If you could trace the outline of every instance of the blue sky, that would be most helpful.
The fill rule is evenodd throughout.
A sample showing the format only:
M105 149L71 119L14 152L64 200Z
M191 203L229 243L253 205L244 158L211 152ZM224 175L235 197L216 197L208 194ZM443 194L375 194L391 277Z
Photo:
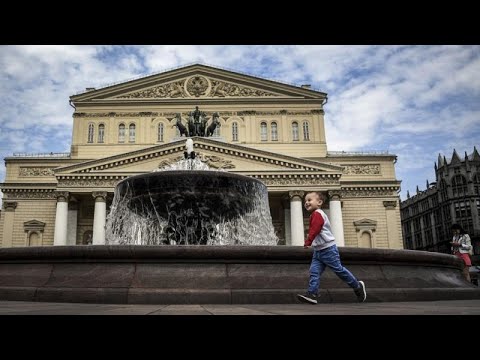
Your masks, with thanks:
M0 46L0 155L2 159L17 152L70 152L73 108L69 104L69 96L82 92L88 87L100 87L194 63L200 63L296 85L311 84L313 89L328 93L329 100L325 107L325 123L328 151L385 151L397 155L396 176L402 183L401 200L405 200L407 189L413 196L417 186L422 190L426 188L426 180L435 181L434 165L439 153L450 159L454 147L461 157L472 152L475 145L480 152L480 46L373 46L294 45L176 46L125 46L113 45L103 46L61 45L35 46ZM3 162L0 168L0 182L4 182L5 168Z

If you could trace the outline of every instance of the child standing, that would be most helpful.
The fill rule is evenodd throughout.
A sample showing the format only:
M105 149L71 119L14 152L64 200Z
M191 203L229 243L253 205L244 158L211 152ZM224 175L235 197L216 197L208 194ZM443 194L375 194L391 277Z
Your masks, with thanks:
M310 220L308 237L303 244L305 248L312 246L314 250L310 268L310 279L307 293L303 295L299 293L297 296L301 301L313 304L317 304L318 291L320 286L320 277L327 266L341 279L347 283L354 291L359 302L364 302L366 299L366 293L364 281L358 281L352 273L342 265L339 254L331 228L330 222L326 214L321 208L325 200L324 194L319 192L308 192L305 197L305 209L311 213Z

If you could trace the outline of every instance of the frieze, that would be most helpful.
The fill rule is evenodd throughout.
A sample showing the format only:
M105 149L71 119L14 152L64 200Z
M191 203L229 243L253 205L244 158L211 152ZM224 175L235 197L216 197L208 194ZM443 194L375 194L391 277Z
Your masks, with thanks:
M396 191L388 190L384 189L386 190L342 190L341 189L340 194L342 198L349 197L372 197L385 196L389 196L396 195Z
M5 200L8 199L56 199L56 195L53 191L49 192L45 192L36 191L32 192L9 192L5 193Z
M233 161L229 160L214 155L210 155L198 154L200 160L210 167L210 168L219 169L231 169L235 168L235 165L231 162Z
M322 109L315 109L310 111L312 112L310 113L315 114L324 114L324 110Z
M54 173L53 168L37 167L21 167L19 171L19 176L24 177L33 177L38 176L36 177L45 176L54 176Z
M370 164L368 165L340 165L344 167L344 169L343 173L349 175L377 175L381 174L380 168L380 164Z
M74 180L69 179L65 180L61 180L58 185L60 187L115 187L120 180L116 179L108 179L104 180L96 179L88 179L80 180L82 179Z
M177 98L181 97L183 98L188 96L184 88L185 80L183 80L165 84L151 88L120 96L116 98L127 98L125 99L134 98Z
M259 97L278 96L272 93L260 90L238 85L221 81L215 80L211 81L212 86L208 96L213 97Z
M287 178L265 178L255 177L268 186L293 186L298 185L298 186L321 185L338 185L339 183L338 181L333 179L319 178L312 178L308 179L304 178L297 178L293 179Z
M143 117L152 116L152 117L156 116L167 115L167 114L174 117L175 113L170 113L148 112L111 112L109 113L75 113L74 112L73 117L86 117L90 118L101 117Z

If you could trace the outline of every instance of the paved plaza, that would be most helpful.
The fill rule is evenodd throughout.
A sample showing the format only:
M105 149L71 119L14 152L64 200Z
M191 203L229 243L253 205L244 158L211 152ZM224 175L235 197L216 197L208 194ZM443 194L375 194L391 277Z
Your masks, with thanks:
M77 303L57 303L10 301L0 301L0 315L264 315L407 315L480 315L480 300L455 300L451 301L394 302L319 304L315 305L303 304L238 304L228 305L224 304L198 305L190 304L184 305L95 304Z

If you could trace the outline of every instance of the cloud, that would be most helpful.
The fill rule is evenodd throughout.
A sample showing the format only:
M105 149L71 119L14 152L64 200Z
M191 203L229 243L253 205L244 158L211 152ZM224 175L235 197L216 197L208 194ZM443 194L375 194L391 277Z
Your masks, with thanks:
M421 188L428 177L433 182L433 165L440 151L450 157L454 147L460 153L473 151L475 144L479 149L480 129L480 46L339 46L251 45L211 46L199 45L137 46L56 46L0 46L0 155L5 156L14 152L68 152L71 139L73 108L68 104L69 96L82 92L88 87L98 88L197 62L255 76L296 85L311 84L313 88L327 93L329 100L325 107L325 126L328 150L353 151L386 150L397 155L397 178L402 180L402 199L408 190L414 191L417 185ZM0 182L6 173L0 169Z

